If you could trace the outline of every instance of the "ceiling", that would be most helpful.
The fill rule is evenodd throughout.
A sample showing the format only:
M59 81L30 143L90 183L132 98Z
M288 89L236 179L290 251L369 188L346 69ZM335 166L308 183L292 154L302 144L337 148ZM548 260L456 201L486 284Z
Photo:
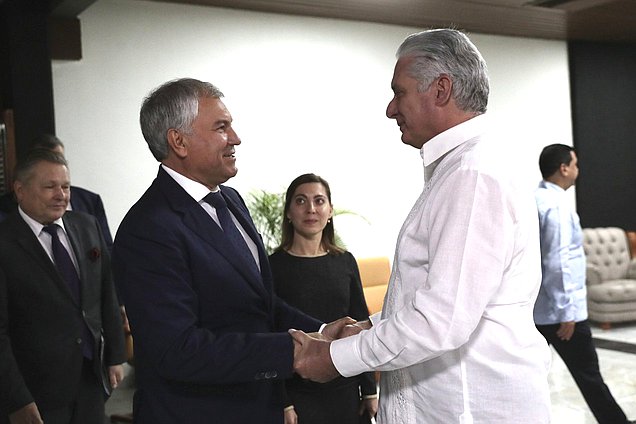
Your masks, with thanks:
M185 3L299 15L385 23L423 28L452 26L471 32L550 39L595 41L636 42L636 0L153 0L176 3Z
M452 26L469 32L560 40L625 42L636 43L636 0L152 0L161 2L191 4L287 14L383 23L423 28ZM53 15L79 14L77 9L87 7L96 0L51 0L56 6Z

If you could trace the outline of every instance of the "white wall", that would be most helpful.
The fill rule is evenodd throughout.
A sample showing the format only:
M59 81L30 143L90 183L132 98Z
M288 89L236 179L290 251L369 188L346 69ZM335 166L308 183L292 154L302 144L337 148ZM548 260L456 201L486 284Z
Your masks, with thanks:
M371 222L344 216L336 218L336 227L355 256L387 255L392 258L395 240L401 224L422 187L422 165L418 150L402 144L398 127L385 116L385 108L392 95L390 88L395 50L406 35L422 29L406 27L240 11L228 9L125 0L100 0L81 14L83 58L80 62L54 62L53 75L57 134L66 144L73 183L102 194L113 234L126 212L154 179L158 166L147 148L137 123L140 101L149 91L169 79L188 76L210 81L221 88L243 142L237 149L239 174L227 183L246 195L252 189L283 191L292 179L303 172L316 172L331 182L334 206L356 211ZM503 130L510 130L510 150L502 153L502 161L531 161L533 171L542 146L555 142L572 144L566 43L562 42L470 34L489 65L491 84L489 114ZM537 169L526 176L533 186L541 178Z

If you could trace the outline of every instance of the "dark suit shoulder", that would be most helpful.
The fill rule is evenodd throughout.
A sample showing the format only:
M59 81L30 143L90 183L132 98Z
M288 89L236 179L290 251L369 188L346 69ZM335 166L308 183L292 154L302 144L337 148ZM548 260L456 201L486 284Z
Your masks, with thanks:
M103 203L100 196L96 193L90 191L80 187L71 186L71 204L74 210L88 213L94 215L99 215L104 214L104 210Z
M31 231L29 227L16 210L8 215L5 220L0 222L0 238L13 237L26 229Z
M13 192L9 192L4 194L0 195L0 211L7 215L17 210L17 203Z
M100 195L96 193L81 187L75 186L71 186L70 191L71 189L71 195L76 194L74 195L86 196L84 197L95 199L100 198Z

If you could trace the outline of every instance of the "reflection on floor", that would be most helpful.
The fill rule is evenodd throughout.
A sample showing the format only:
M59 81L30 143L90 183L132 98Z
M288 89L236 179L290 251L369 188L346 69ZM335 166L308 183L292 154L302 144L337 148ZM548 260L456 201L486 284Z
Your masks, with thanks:
M591 327L596 343L602 374L612 393L625 412L629 419L636 420L636 323L615 325L609 330L603 330L598 327ZM596 423L577 387L574 383L566 367L557 354L553 350L553 363L549 378L551 390L552 408L552 423L557 424L592 424ZM106 405L106 411L108 416L114 413L126 413L131 411L134 377L131 372L129 376L122 386L114 391L113 395Z

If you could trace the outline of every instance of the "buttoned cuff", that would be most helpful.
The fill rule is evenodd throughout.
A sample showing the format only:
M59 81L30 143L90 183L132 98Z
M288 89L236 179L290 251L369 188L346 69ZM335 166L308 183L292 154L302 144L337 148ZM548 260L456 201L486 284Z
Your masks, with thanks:
M330 345L330 353L334 366L341 375L345 377L352 377L368 371L372 371L362 360L359 350L358 343L359 336L353 336L342 339L334 340Z
M381 311L379 311L370 316L369 319L373 326L381 320Z

